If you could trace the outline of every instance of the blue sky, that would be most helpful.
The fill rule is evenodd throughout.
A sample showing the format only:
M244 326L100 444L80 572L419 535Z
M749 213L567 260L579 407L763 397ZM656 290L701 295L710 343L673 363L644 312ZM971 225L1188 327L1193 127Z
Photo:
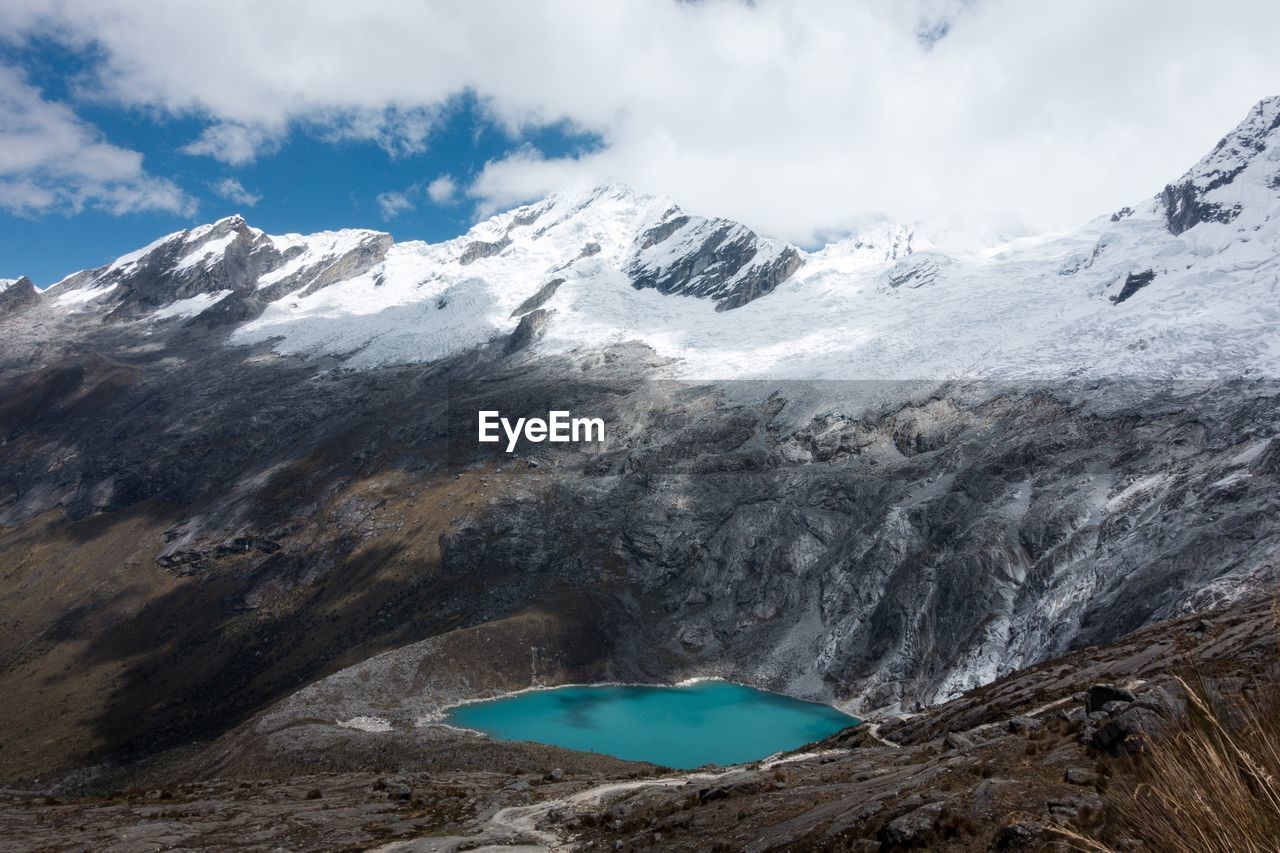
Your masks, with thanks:
M480 218L567 186L623 181L642 192L665 194L694 212L736 219L765 234L812 248L884 219L925 225L925 231L973 240L1068 228L1149 198L1178 177L1265 96L1280 94L1280 4L1258 0L1218 0L1211 11L1199 0L800 0L646 0L612 4L589 0L365 0L359 5L337 0L5 0L0 5L0 277L26 274L44 286L77 269L98 265L174 230L236 212L272 234L354 226L388 230L398 239L440 240L456 235Z
M122 109L114 104L75 103L76 115L95 126L109 143L142 153L146 172L167 177L195 200L194 212L141 211L118 215L89 207L77 213L58 211L21 215L0 209L0 277L29 276L42 288L75 271L103 264L164 234L236 213L271 234L357 227L389 231L399 240L420 239L434 242L462 234L473 222L476 210L463 191L486 163L529 148L554 158L592 149L598 143L591 134L573 132L562 122L513 134L488 119L471 94L463 93L450 100L422 153L391 154L372 140L334 141L304 130L291 133L280 148L234 168L213 158L182 151L208 123L197 118L168 116L144 109ZM91 52L83 56L43 40L17 48L0 49L0 60L24 68L27 80L50 101L76 103L73 83L94 60ZM414 206L386 216L376 200L384 193L403 193ZM446 175L458 186L451 198L436 202L425 192L428 184ZM220 182L234 179L256 202L224 198L217 190Z

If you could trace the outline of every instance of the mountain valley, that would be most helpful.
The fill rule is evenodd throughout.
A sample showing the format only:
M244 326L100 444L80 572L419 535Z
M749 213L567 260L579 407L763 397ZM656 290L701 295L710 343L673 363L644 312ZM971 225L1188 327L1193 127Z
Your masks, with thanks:
M448 243L399 242L374 230L270 236L237 216L181 232L40 290L28 278L0 279L0 785L0 829L35 848L94 849L134 825L136 849L207 845L312 849L620 848L781 850L1018 847L1049 838L1056 823L1105 830L1107 779L1123 774L1126 737L1159 733L1141 708L1172 724L1187 717L1176 675L1193 670L1226 693L1275 677L1275 597L1280 536L1280 97L1261 101L1209 155L1149 199L1069 233L968 248L892 223L811 252L617 184L565 192L496 216ZM495 741L439 724L449 704L543 686L603 682L666 684L715 677L838 706L868 722L793 756L691 774L536 744ZM603 444L522 444L516 454L475 442L478 410L540 416L556 408L605 421ZM1096 718L1087 696L1102 684L1130 697ZM254 831L232 838L209 817L230 809Z

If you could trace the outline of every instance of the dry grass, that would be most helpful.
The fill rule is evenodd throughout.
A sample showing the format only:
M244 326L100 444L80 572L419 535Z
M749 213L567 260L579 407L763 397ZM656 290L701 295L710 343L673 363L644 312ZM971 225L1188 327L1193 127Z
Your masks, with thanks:
M1108 799L1109 819L1105 842L1064 826L1054 830L1076 849L1102 851L1141 849L1188 853L1257 853L1280 850L1280 701L1280 692L1273 689L1261 697L1215 700L1205 688L1193 688L1179 678L1188 698L1190 716L1186 726L1154 743L1133 767L1132 784L1114 784Z

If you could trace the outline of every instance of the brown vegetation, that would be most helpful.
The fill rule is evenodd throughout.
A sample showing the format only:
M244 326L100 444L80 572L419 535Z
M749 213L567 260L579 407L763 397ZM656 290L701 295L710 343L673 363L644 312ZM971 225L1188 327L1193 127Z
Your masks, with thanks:
M1106 833L1094 838L1060 826L1057 831L1079 849L1098 851L1146 849L1183 853L1236 853L1280 850L1280 706L1275 685L1227 698L1205 685L1193 686L1178 678L1188 698L1190 714L1186 725L1147 746L1145 752L1133 757L1111 788L1107 803L1110 816Z

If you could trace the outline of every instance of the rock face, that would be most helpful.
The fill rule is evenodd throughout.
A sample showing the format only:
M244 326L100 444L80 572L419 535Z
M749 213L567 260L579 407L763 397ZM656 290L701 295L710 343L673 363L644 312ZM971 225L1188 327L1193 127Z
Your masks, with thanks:
M520 304L512 313L512 317L522 316L542 306L554 295L556 291L565 281L561 276L550 280L533 295Z
M491 545L484 524L458 531L457 572L502 564L543 567L576 578L577 552L608 553L656 606L656 635L677 638L664 649L692 670L719 660L715 670L791 692L831 691L868 708L936 702L1080 642L1110 638L1186 606L1253 588L1275 572L1267 556L1277 533L1263 526L1237 542L1234 533L1253 512L1271 512L1270 478L1256 475L1279 402L1273 385L1241 409L1225 387L1187 398L1174 388L997 385L941 389L857 415L791 420L792 392L785 384L766 400L700 417L684 404L661 407L662 428L625 407L605 420L628 425L611 450L590 461L582 487L570 485L573 523L558 512L556 542L544 539L550 517L542 507L521 502L502 505L504 541ZM1176 461L1166 454L1165 440L1194 433L1197 451ZM1259 438L1246 451L1237 431L1246 422ZM1230 474L1241 453L1251 459L1248 476ZM1170 420L1168 413L1185 403L1188 411Z
M921 806L890 822L884 832L884 842L892 847L916 848L925 846L931 839L944 807L944 803L936 802Z
M759 387L651 382L641 352L622 347L559 361L504 360L536 333L546 309L534 310L514 343L423 368L346 372L207 343L175 328L164 363L121 350L10 377L3 393L0 521L19 532L50 512L109 527L145 510L161 529L144 541L149 566L191 584L188 595L218 594L184 642L148 651L159 669L178 666L177 648L195 674L194 649L225 620L257 622L284 648L307 633L314 602L287 619L278 608L342 590L343 578L422 553L410 590L391 583L365 591L388 615L333 636L333 643L424 636L455 619L478 625L551 603L566 590L591 599L603 639L590 645L594 670L622 680L718 674L807 697L844 700L861 710L935 703L1081 643L1107 640L1180 610L1222 603L1270 581L1280 530L1258 521L1276 512L1278 473L1270 469L1280 392L1272 383L1163 383L769 384ZM550 401L579 415L604 417L610 438L602 450L523 446L538 468L480 452L472 439L476 410L543 415ZM222 669L250 706L270 686ZM448 497L440 489L475 481L475 498ZM569 639L539 645L548 659L570 652ZM294 664L315 675L326 661L319 653ZM232 696L230 683L209 677L206 689ZM376 481L397 483L389 492L364 493ZM528 662L527 646L508 653Z
M914 257L898 262L884 274L884 281L891 288L905 287L910 288L918 288L932 284L937 278L941 270L938 260L927 257Z
M718 311L736 308L770 292L796 272L803 262L799 252L792 247L761 238L744 226L725 220L693 217L673 206L663 214L659 222L646 230L638 238L634 252L624 268L636 288L652 287L663 293L693 296L713 299Z
M1142 272L1129 274L1126 278L1123 287L1116 296L1111 297L1111 301L1116 304L1124 302L1144 287L1151 283L1155 277L1154 270L1147 270Z
M523 315L516 329L509 338L506 345L506 353L511 354L526 348L536 341L545 329L549 316L547 309L537 308Z
M1086 702L1087 717L1081 731L1081 741L1105 752L1117 755L1142 753L1166 732L1185 723L1188 718L1186 702L1179 685L1173 685L1178 695L1161 686L1149 686L1136 693L1106 685L1091 687Z
M509 237L495 242L477 241L468 244L459 258L459 263L464 266L469 265L481 259L497 255L511 243Z

